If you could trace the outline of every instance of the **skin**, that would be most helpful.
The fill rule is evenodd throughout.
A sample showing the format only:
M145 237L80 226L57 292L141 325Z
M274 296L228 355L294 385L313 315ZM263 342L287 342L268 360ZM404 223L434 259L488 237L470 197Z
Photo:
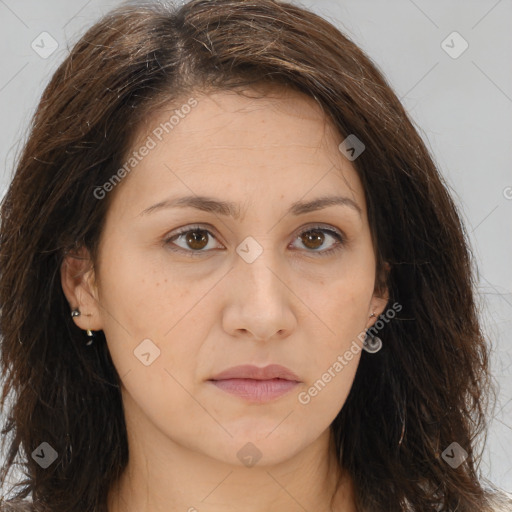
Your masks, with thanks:
M130 454L128 469L109 495L109 512L183 511L216 512L240 511L257 512L328 510L338 469L331 445L330 426L349 394L361 354L355 355L308 404L299 403L298 394L308 390L384 310L388 296L375 290L375 260L363 188L353 165L337 150L342 138L313 99L295 91L266 88L266 98L243 97L232 92L195 93L198 104L116 187L100 242L99 259L95 268L70 254L62 265L62 285L71 307L78 307L82 314L73 320L80 329L103 330L115 365L121 379ZM290 393L265 403L252 403L218 389L206 380L221 371L241 363L262 366L272 363L284 365L300 376L300 385ZM187 195L203 195L238 204L241 214L238 219L192 208L163 208L140 214L159 201ZM300 215L284 214L292 203L328 195L350 197L362 212L340 204ZM352 481L345 472L333 510L355 512ZM168 119L179 101L149 118L137 134L136 150L158 124ZM342 232L346 238L337 252L324 256L320 253L340 243L327 232L316 233L320 240L299 237L317 224ZM133 354L143 339L150 339L161 352L147 367ZM201 224L203 242L192 246L185 236L165 243L179 228ZM235 249L250 235L264 251L250 264ZM253 467L246 467L236 455L250 441L262 456ZM192 258L169 247L191 252L204 251Z

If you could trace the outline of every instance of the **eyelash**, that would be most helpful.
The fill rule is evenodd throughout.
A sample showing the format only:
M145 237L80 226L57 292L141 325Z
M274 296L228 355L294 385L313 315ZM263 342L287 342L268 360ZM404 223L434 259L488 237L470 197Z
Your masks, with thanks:
M210 230L206 229L206 226L198 225L194 225L190 226L186 226L171 236L164 238L164 245L169 246L170 251L181 253L193 257L199 256L210 251L200 250L188 250L178 247L179 248L170 247L170 244L181 235L196 231L205 231L210 236L214 237ZM315 254L317 253L321 256L327 256L339 251L342 249L345 243L345 239L344 235L336 230L317 225L318 226L312 226L299 233L294 239L295 240L305 233L312 231L316 231L325 232L334 237L338 241L331 248L323 251L318 251L312 250L306 251Z

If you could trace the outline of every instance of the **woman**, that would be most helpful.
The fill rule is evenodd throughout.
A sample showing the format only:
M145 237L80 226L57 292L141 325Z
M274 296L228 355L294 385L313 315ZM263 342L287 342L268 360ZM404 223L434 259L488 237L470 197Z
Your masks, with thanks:
M2 204L0 293L5 434L10 435L4 481L21 453L27 478L5 510L142 512L159 510L218 511L472 511L511 510L507 497L484 486L477 475L478 437L485 429L488 388L488 348L480 329L474 299L470 253L457 211L429 154L394 93L365 54L324 19L291 4L269 0L193 0L180 8L126 7L111 12L86 33L54 75L44 93L13 180Z

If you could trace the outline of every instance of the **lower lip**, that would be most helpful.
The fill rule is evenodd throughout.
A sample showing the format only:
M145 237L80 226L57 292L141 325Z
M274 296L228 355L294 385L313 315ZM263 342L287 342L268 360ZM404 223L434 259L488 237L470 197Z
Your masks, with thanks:
M282 379L277 379L262 380L234 378L235 379L214 380L210 381L218 388L226 392L237 396L243 399L255 402L266 402L280 397L296 387L299 382Z

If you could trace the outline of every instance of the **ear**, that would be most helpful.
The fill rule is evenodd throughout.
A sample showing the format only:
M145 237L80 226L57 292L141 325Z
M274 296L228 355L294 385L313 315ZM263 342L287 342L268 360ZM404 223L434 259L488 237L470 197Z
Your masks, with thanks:
M384 312L389 300L389 292L387 284L389 272L391 268L389 262L384 262L384 268L377 279L373 295L370 304L367 327L368 328L374 325L380 315ZM373 312L374 316L371 316Z
M89 252L85 247L82 247L66 254L61 266L61 280L62 288L70 306L70 315L72 310L78 309L81 314L73 318L74 322L80 329L85 330L89 329L95 331L103 329L98 293L96 285L94 269Z

